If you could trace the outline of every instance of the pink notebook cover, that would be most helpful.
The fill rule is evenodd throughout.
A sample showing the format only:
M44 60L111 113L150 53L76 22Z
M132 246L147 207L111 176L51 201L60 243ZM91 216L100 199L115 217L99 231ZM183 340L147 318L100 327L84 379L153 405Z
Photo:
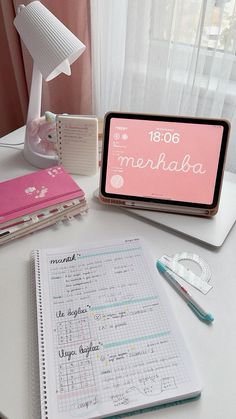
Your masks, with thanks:
M54 205L73 199L84 197L84 192L76 183L72 178L65 170L62 166L54 166L54 167L37 171L26 175L5 181L0 183L0 224L26 215L48 207Z

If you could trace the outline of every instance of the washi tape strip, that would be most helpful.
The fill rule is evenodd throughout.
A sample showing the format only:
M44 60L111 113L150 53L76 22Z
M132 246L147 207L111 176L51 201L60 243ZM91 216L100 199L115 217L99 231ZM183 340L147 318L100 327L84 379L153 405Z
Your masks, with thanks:
M164 255L161 257L161 261L175 274L186 281L189 284L193 286L204 294L208 293L212 287L209 283L211 276L211 271L209 266L206 261L205 261L198 255L193 253L181 252L183 253L178 253L171 257ZM192 271L188 269L181 263L179 263L183 261L190 261L196 263L200 269L201 272L200 275L197 275Z

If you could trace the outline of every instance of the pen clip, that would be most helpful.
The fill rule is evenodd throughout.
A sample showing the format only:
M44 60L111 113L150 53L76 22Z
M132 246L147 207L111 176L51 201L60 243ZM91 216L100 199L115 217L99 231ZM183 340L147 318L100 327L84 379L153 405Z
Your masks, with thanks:
M190 302L187 303L188 305L194 312L198 317L199 319L208 323L209 323L213 322L214 318L210 313L208 313L205 315L195 306Z

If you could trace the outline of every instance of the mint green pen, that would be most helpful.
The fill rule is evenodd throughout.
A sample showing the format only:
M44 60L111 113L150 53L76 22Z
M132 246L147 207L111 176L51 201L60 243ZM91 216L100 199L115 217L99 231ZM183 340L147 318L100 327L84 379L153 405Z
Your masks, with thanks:
M184 299L187 303L188 305L197 316L200 320L204 321L209 324L213 322L214 318L212 314L208 313L197 303L186 289L175 279L173 275L163 263L159 260L156 262L156 266L158 270L170 283L178 292Z

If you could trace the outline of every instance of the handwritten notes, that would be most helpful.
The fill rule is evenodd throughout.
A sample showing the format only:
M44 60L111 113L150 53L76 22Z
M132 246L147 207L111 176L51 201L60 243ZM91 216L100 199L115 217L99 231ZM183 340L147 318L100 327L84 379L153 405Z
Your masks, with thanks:
M199 391L187 352L176 336L176 325L168 314L169 310L165 297L158 284L158 275L140 239L131 239L107 245L93 246L87 249L52 249L37 251L39 268L35 269L38 274L37 291L43 295L43 320L46 366L45 381L50 374L50 390L54 387L53 393L48 397L47 406L53 418L65 418L73 412L86 418L97 417L160 403L167 400L174 400L192 395Z
M96 117L73 115L57 115L56 121L57 137L57 145L60 164L70 173L88 175L92 175L96 173L98 169L98 121Z

